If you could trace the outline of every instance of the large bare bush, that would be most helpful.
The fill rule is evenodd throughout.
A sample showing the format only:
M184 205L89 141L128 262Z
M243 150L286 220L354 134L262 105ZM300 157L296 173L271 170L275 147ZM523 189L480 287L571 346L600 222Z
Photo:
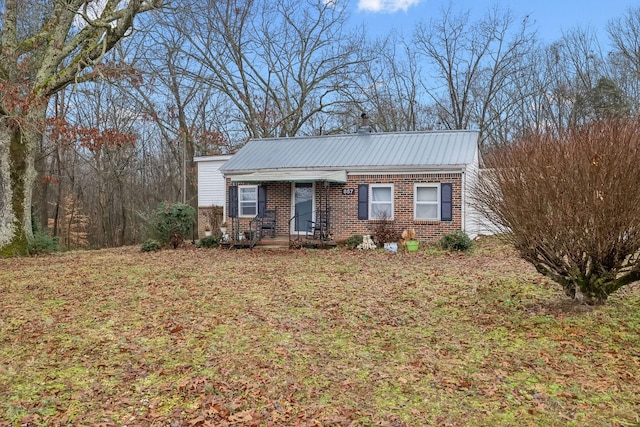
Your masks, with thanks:
M540 134L531 136L491 154L487 159L488 168L479 177L474 196L474 203L505 235L515 246L524 259L532 263L538 271L562 285L567 295L590 304L602 304L611 293L624 286L640 279L640 120L610 120L594 122L559 134Z

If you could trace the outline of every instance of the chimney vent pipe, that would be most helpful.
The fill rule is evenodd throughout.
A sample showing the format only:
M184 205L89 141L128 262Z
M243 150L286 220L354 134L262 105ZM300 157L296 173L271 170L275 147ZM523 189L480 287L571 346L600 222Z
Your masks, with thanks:
M367 114L363 112L361 115L361 125L358 130L358 134L367 134L371 133L371 129L369 125L369 119Z

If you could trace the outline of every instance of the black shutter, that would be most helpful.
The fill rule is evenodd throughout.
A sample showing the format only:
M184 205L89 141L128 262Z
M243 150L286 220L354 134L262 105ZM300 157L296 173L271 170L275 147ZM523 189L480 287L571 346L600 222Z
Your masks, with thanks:
M358 184L358 220L368 220L368 184Z
M264 217L266 209L266 188L263 184L258 187L258 216L260 217Z
M238 186L230 186L228 189L228 216L231 218L236 218L238 215Z
M452 187L452 183L441 183L441 221L452 221Z

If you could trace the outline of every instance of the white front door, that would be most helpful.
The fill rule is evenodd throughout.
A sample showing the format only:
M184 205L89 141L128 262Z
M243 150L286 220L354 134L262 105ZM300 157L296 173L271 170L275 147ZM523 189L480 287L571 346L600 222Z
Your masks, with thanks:
M310 230L311 223L315 218L315 183L293 183L292 188L292 211L295 217L295 218L291 223L291 234L306 233Z

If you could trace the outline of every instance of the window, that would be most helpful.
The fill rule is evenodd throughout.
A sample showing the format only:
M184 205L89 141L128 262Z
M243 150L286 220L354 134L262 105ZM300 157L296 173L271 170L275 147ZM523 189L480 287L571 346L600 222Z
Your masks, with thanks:
M370 187L369 214L369 219L373 220L382 219L393 219L393 214L394 210L393 205L393 184L371 184Z
M414 188L414 218L417 220L440 220L439 213L440 212L439 205L439 186L436 184L416 184Z
M239 210L239 216L244 217L253 217L257 215L258 193L257 186L239 186L239 194L238 198Z

